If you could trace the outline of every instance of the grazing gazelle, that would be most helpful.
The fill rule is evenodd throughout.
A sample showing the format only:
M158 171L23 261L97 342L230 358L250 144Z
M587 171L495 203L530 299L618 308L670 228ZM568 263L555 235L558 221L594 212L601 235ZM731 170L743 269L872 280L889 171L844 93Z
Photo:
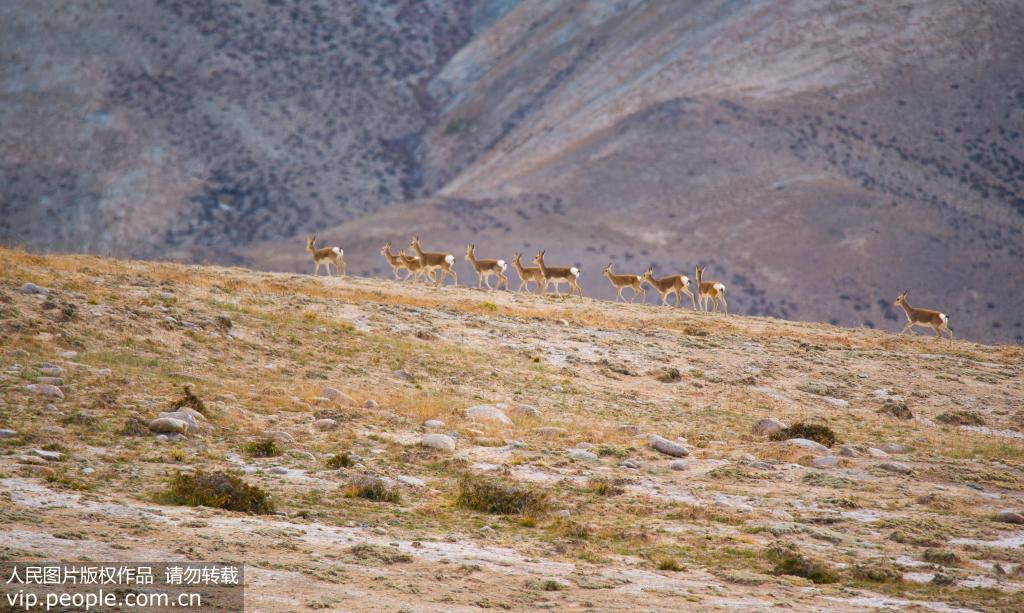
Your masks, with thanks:
M532 281L536 282L536 291L540 292L544 277L540 268L536 267L524 267L521 262L522 253L515 253L513 259L513 264L517 271L520 278L520 284L517 291L529 290L529 282Z
M625 301L621 291L627 287L631 288L633 293L630 302L634 302L638 295L643 297L641 301L645 301L645 290L643 287L643 277L638 275L626 274L615 274L612 270L612 263L608 263L603 272L617 292L617 300Z
M904 310L908 320L900 334L904 334L914 326L930 327L934 330L936 337L942 337L940 331L944 331L948 333L950 340L953 340L953 332L948 326L949 318L946 314L938 311L928 309L911 307L906 301L907 291L901 291L894 304L900 306Z
M453 279L453 284L457 287L457 275L453 269L455 262L455 256L449 253L437 252L424 252L421 248L418 236L414 236L410 243L410 247L421 261L424 268L429 272L433 274L436 269L440 273L435 275L435 284L440 285L443 281L446 275L451 275Z
M386 259L393 271L394 276L398 280L403 280L407 279L411 276L411 272L403 259L399 255L390 253L392 244L389 240L382 248L381 253ZM404 279L400 276L398 271L402 269L406 270L407 273Z
M557 290L562 282L569 283L568 295L572 295L576 291L582 298L582 290L578 283L578 279L580 275L580 270L576 267L547 267L544 261L545 252L543 249L535 256L534 261L540 268L544 282L543 287L543 292L546 292L549 285L554 282L556 293L561 293Z
M315 264L315 270L314 275L317 275L321 265L326 265L328 275L331 275L330 264L335 264L336 273L340 271L340 275L344 275L346 271L346 265L344 259L344 251L339 247L330 247L318 248L315 246L316 238L316 233L308 238L307 245L307 250L313 257Z
M482 284L486 284L487 289L495 289L490 286L489 278L493 275L498 277L497 289L501 289L502 285L508 290L508 279L505 273L507 266L505 260L497 259L477 259L475 255L475 244L468 245L466 253L466 260L472 265L478 276L478 289Z
M413 277L415 281L419 281L425 273L430 277L432 282L434 279L433 271L428 271L419 257L407 255L403 249L397 256L402 261L403 265L409 272L405 279Z
M725 296L725 286L721 282L713 281L703 281L703 273L705 268L699 266L695 268L698 293L698 300L703 311L708 312L707 304L709 300L713 301L713 312L717 312L720 300L724 308L725 316L728 316L728 307Z
M684 275L671 275L658 279L653 276L653 266L650 266L643 276L644 281L653 287L660 294L662 301L662 305L668 306L668 296L674 294L676 298L676 305L681 306L681 293L687 294L691 301L691 306L696 309L693 293L689 289L690 281L688 277Z

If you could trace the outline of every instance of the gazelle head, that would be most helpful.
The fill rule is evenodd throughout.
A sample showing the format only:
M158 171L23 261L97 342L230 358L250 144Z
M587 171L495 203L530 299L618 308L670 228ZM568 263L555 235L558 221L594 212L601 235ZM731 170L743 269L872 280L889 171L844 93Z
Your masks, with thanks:
M470 244L467 248L466 255L467 259L475 256L475 244Z
M316 239L317 235L313 234L313 235L309 236L307 240L307 248L312 250L315 246Z
M381 255L388 255L393 244L389 241L384 244L381 250Z
M906 305L906 301L907 291L903 289L899 294L897 298L894 303L896 306L905 307Z
M409 248L413 248L419 245L419 241L418 236L413 236L410 242Z
M644 274L643 276L645 279L649 279L653 278L653 265L650 265L647 270Z
M512 261L517 264L521 264L521 258L522 254L518 252L515 252L513 256Z
M612 272L612 264L610 261L603 270L603 274L611 274Z
M539 265L542 264L545 253L545 250L540 250L536 255L534 259L534 263Z

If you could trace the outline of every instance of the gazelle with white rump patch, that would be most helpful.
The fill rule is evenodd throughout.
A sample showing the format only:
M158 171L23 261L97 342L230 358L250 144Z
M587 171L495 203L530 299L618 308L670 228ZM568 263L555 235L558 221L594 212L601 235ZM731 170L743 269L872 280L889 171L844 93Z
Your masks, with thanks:
M343 275L346 273L346 265L344 259L344 251L339 247L331 247L317 248L315 244L316 242L316 233L308 238L306 250L311 254L316 266L314 275L317 275L321 265L326 265L328 275L332 275L330 267L333 262L336 271Z
M403 265L409 272L405 279L412 277L414 281L419 281L425 273L430 277L432 282L434 279L433 271L428 271L424 265L422 260L416 256L407 254L402 249L397 257L402 261Z
M718 312L719 300L724 308L724 315L728 317L728 307L725 296L725 286L721 282L713 281L703 281L703 273L706 268L698 266L695 271L698 293L698 301L703 311L707 313L708 307L708 302L713 301L713 312Z
M399 254L391 254L391 248L392 244L389 240L382 248L381 255L385 257L390 267L392 268L395 279L400 280L408 279L411 273L405 262L400 256ZM408 271L404 278L399 276L399 270L404 270Z
M457 287L457 274L453 269L455 262L455 256L449 253L437 252L424 252L421 248L418 236L414 236L410 243L410 247L421 261L424 268L433 275L435 270L439 272L435 275L435 285L439 286L447 275L451 275L453 279L453 284Z
M914 326L930 327L934 330L936 337L942 337L941 331L947 332L951 341L953 338L953 332L948 326L949 318L946 314L938 311L928 309L911 307L906 301L907 291L901 291L894 304L900 306L904 311L907 317L908 321L899 335L904 334Z
M653 287L660 294L663 306L668 306L668 296L674 294L676 298L676 306L681 306L681 294L684 293L688 295L691 301L691 307L696 308L693 294L689 289L690 281L688 277L684 275L671 275L658 279L653 276L653 266L650 266L643 276L644 281Z
M612 263L609 262L603 271L603 273L617 292L617 300L625 301L621 291L627 287L631 288L633 293L630 302L634 302L638 295L642 297L642 301L645 301L645 290L643 286L644 277L630 274L615 274L612 270Z
M505 260L497 259L477 259L475 255L475 244L470 244L467 249L465 258L472 265L478 276L478 289L482 284L486 284L487 289L493 289L490 284L489 278L492 276L498 276L497 289L501 289L502 285L508 290L508 279L504 272L508 269Z
M534 281L537 287L535 291L540 292L542 284L544 280L543 274L540 268L536 267L524 267L521 261L522 253L515 253L513 257L513 264L517 271L520 278L520 284L517 291L529 290L529 285L530 281Z
M580 275L580 271L578 267L549 267L545 264L544 259L545 252L543 249L535 256L534 261L540 268L544 280L543 287L543 292L546 292L549 285L554 282L556 293L560 293L558 289L561 283L569 284L568 295L572 295L575 291L582 298L582 290L578 283L578 279Z

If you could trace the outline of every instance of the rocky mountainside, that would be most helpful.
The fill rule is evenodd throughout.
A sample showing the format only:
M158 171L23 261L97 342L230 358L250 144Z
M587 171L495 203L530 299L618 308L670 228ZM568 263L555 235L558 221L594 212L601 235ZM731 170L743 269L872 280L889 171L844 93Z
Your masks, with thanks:
M581 265L588 295L612 296L599 270L610 260L621 270L690 274L698 262L729 287L731 305L741 312L898 330L903 316L890 305L899 289L910 289L911 303L949 311L956 332L981 341L1021 342L1024 325L1019 299L1024 289L1024 74L1023 7L1017 2L688 2L467 2L424 3L222 4L153 2L144 10L83 10L79 4L56 2L4 10L2 92L5 184L0 239L46 249L67 249L241 263L277 270L307 271L300 234L313 229L347 249L351 273L383 274L379 245L420 233L429 247L461 253L470 241L488 258L547 247L550 260Z
M373 279L333 278L80 256L40 256L0 248L0 551L5 562L59 559L69 563L153 560L245 562L246 610L761 610L1023 610L1024 601L1024 350L764 318L711 316L656 307L444 288Z

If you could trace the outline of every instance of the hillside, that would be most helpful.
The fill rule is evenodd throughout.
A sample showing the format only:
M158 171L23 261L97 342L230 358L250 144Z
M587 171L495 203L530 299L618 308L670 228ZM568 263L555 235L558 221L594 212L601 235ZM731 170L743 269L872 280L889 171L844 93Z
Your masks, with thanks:
M245 560L248 610L263 611L326 609L446 610L571 608L677 610L703 608L1019 610L1024 606L1022 549L1024 513L1024 354L1021 349L762 318L700 315L681 309L444 288L354 277L334 278L0 250L0 546L5 560ZM236 475L267 493L274 512L262 515L174 504L173 475L198 470ZM837 438L825 448L809 442L773 441L751 428L763 418L827 426ZM146 425L182 401L189 385L197 432L156 437ZM498 504L502 490L509 495L505 514L481 512L474 505Z

